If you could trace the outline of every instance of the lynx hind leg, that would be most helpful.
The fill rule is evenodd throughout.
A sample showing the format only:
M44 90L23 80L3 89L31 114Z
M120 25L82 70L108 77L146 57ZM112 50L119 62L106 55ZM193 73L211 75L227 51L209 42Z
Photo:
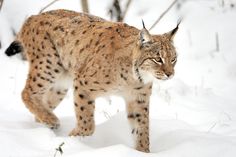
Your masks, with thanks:
M68 89L71 85L71 81L72 82L70 77L66 72L61 75L60 76L56 81L47 91L44 95L43 100L44 103L46 108L49 110L53 111L59 104L64 98L66 96Z
M68 88L64 86L62 87L57 85L53 85L52 87L47 90L47 93L46 91L44 95L43 93L43 99L42 103L47 110L53 112L53 111L59 104L64 98L66 96L68 89ZM35 118L36 122L40 122L40 121L36 116ZM56 80L57 84L61 82L62 81L57 81ZM59 127L57 126L55 127L51 127L54 128Z
M59 104L64 98L66 96L68 89L70 86L71 82L67 75L66 74L62 74L60 78L56 81L56 83L52 85L52 87L47 90L43 96L43 103L46 109L52 112ZM41 122L36 118L34 119L38 122Z
M31 61L30 69L24 90L22 92L22 98L24 103L29 110L35 115L35 119L40 122L44 124L45 124L51 128L57 128L59 125L59 121L55 114L51 111L55 108L63 98L66 93L65 90L67 89L58 90L54 90L57 84L64 72L65 71L62 66L59 66L62 64L56 64L59 62L59 58L53 58L54 62L49 60L49 58L43 57L39 58L33 62Z

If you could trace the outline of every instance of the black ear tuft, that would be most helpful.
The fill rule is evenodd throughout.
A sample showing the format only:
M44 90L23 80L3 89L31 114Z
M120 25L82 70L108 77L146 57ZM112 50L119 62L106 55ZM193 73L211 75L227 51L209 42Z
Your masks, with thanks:
M142 23L143 27L141 30L139 36L140 34L140 41L141 45L145 43L151 42L152 41L152 37L149 32L145 27L144 21L142 19Z
M143 29L146 29L143 19L142 20Z
M180 22L178 22L176 27L172 30L167 33L163 34L170 40L174 40L172 39L174 38L176 33L178 30L179 26L181 22L181 20L178 21Z
M176 28L174 28L171 32L171 36L176 35L174 34L178 31L180 23L181 23L181 19L180 21L178 21Z

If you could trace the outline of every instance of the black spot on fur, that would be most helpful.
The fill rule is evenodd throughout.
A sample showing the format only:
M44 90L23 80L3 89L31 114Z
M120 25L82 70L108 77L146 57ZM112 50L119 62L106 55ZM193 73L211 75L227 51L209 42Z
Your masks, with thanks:
M79 81L80 85L83 86L83 82L81 81Z
M81 111L84 111L84 107L82 105L80 108Z
M96 47L99 43L99 41L96 41L95 45Z
M96 89L88 89L91 91L96 91Z
M71 35L75 35L75 30L72 30L71 33Z
M122 74L120 74L120 77L126 81L127 79L127 77L126 77Z
M90 105L94 103L94 101L90 100L92 101L88 101L88 105L89 103Z
M138 100L137 103L140 104L145 103L145 101L143 100Z
M142 89L142 87L138 87L133 89L138 90Z
M134 114L130 114L129 113L128 118L134 118Z
M80 53L82 53L84 50L84 48L81 48L79 52Z
M79 40L76 40L75 45L78 45L79 44Z
M109 27L105 28L109 30L113 28L110 26Z
M41 84L37 84L37 86L41 88L42 87L44 86Z
M58 64L61 68L63 66L61 62L57 62L57 66Z
M79 95L79 96L82 100L84 97L84 95L80 94Z
M33 77L33 82L36 82L37 78L36 80L36 77Z
M59 73L59 70L58 69L54 69L54 72Z
M48 64L52 64L52 62L51 61L47 59L46 61Z
M51 67L47 65L46 66L47 69L51 69Z

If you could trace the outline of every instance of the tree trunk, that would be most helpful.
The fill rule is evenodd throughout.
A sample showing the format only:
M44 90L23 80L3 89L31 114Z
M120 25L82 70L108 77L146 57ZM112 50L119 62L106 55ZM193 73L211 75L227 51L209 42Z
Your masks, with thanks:
M83 12L88 13L89 13L88 2L87 0L81 0L81 3Z
M0 11L1 11L3 4L3 0L0 0Z

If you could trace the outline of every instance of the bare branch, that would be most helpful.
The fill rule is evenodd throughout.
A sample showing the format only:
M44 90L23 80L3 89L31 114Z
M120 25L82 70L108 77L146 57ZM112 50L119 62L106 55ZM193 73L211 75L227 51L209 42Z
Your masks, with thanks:
M4 1L2 0L0 0L0 11L1 11L3 4Z
M53 1L44 7L38 12L41 13L46 9L52 5L56 2L60 0L53 0Z
M111 14L111 20L114 16L116 19L116 21L120 22L124 22L123 21L127 12L132 1L133 0L128 0L125 6L124 11L123 10L120 5L120 1L118 0L114 0L112 5L110 9L109 10L110 16Z
M114 16L116 19L116 21L121 21L122 19L122 14L121 16L122 13L120 5L119 0L114 0L112 5L110 9L109 10L110 16L111 14L111 20Z
M123 16L122 22L123 21L125 17L130 5L132 1L133 0L128 0L128 3L127 1L126 6L122 16Z
M156 25L163 17L163 15L164 17L166 13L175 5L178 0L174 0L171 4L161 15L155 22L151 27L149 30L153 29Z
M88 2L87 0L81 0L81 3L83 12L89 13Z

